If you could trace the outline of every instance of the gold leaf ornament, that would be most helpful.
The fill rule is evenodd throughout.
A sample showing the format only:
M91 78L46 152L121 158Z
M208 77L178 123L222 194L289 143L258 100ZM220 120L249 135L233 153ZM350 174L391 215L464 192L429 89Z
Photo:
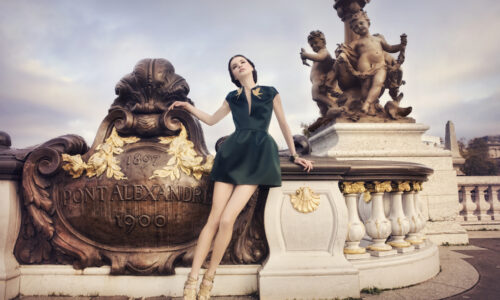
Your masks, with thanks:
M194 145L191 141L187 139L187 132L184 126L181 123L181 133L177 136L163 137L159 137L159 143L169 145L167 152L171 157L167 163L166 166L159 170L155 170L153 174L150 178L151 179L158 177L162 178L165 177L170 177L171 180L175 180L180 178L180 171L189 176L191 175L198 180L202 177L203 173L209 173L213 164L213 156L207 156L205 163L201 164L204 158L198 155L194 149Z
M390 192L392 191L391 181L383 181L385 182L374 181L374 188L375 192L379 193Z
M80 154L75 155L73 156L63 153L62 155L63 161L68 163L63 164L62 168L66 171L74 178L79 178L87 168L87 164L83 161Z
M308 213L312 212L316 210L320 203L320 196L314 193L310 187L302 187L297 189L295 194L290 195L290 200L293 207L298 211L302 213Z
M260 91L260 87L257 88L252 90L253 95L260 99L262 95L262 93Z
M366 190L365 183L361 181L357 182L342 182L341 185L341 189L342 193L347 194L359 194L363 193L363 198L366 203L370 202L371 198L370 192L369 192L367 188Z
M74 178L78 178L82 176L85 171L87 178L95 177L94 176L98 177L105 173L107 178L113 178L117 180L127 179L119 166L120 161L113 154L121 154L124 150L121 148L126 144L135 143L141 140L137 137L120 137L114 127L109 137L105 141L105 143L101 144L96 147L97 152L94 153L89 159L87 163L84 162L79 154L77 155L71 156L67 154L62 154L63 162L64 162L62 168L70 174Z
M402 192L407 192L411 191L410 181L398 181L397 184L397 191Z

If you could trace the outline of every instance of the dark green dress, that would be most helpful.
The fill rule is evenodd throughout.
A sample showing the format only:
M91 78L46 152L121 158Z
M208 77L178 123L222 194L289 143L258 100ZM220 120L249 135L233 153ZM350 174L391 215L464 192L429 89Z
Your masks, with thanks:
M223 143L216 155L211 173L211 180L237 184L254 184L272 187L281 185L281 172L278 153L278 148L274 139L267 133L273 109L273 100L278 92L274 87L256 86L251 90L251 110L249 114L248 102L243 88L230 92L226 98L231 110L236 130Z

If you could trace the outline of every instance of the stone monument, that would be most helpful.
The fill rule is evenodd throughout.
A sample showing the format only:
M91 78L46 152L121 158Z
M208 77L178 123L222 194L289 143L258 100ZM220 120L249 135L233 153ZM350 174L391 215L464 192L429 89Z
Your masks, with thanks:
M446 125L445 138L445 149L449 150L452 154L453 162L453 166L458 175L466 175L461 171L461 167L465 164L465 160L460 153L460 151L457 140L455 131L455 127L452 121L448 121Z
M309 134L313 155L334 157L340 160L361 159L391 160L421 163L434 169L434 173L430 178L422 194L425 214L430 221L426 229L430 237L437 242L466 243L468 239L465 230L454 220L458 213L456 203L458 202L456 177L451 152L422 144L422 136L430 127L417 123L408 116L413 108L400 106L404 96L400 89L404 83L402 67L405 57L407 38L405 34L400 35L400 44L389 44L383 35L369 33L370 21L364 7L371 1L361 0L335 0L334 8L340 18L344 22L345 38L335 51L335 58L331 57L326 47L326 39L320 31L312 31L308 40L315 53L309 53L303 48L300 54L303 64L312 59L313 65L311 70L312 92L313 99L320 107L320 117L304 129ZM387 89L390 99L385 104L381 103L381 98ZM396 58L391 53L399 53Z

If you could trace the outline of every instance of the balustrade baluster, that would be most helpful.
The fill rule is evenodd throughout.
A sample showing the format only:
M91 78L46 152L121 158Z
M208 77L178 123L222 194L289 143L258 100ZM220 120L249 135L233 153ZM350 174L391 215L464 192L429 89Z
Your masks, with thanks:
M370 253L366 253L366 249L359 246L361 240L364 236L366 231L364 225L359 218L357 201L361 194L366 191L364 186L364 182L357 182L353 183L345 182L340 186L345 198L348 212L348 230L346 240L346 245L344 248L344 253L348 259L358 259L370 257Z
M475 187L469 186L464 186L462 190L463 196L464 213L463 216L465 221L477 221L478 219L476 215L474 213L477 207L476 203L474 203L472 199L471 192L474 188Z
M493 220L500 220L500 200L499 196L500 186L496 186L490 185L488 189L489 196L489 200L491 204L491 215Z
M392 232L390 241L387 243L396 248L398 252L404 252L413 251L414 249L409 242L405 241L404 239L410 228L409 220L405 215L403 211L402 202L402 198L403 192L407 192L411 190L409 182L398 182L393 184L392 190L394 192L390 193L391 199L390 212L389 219L391 222Z
M488 188L488 186L482 185L478 185L475 190L476 192L476 199L477 211L476 209L477 218L482 221L485 220L491 220L491 216L487 214L489 210L491 206L490 202L486 201L485 196L485 192Z
M405 214L409 221L410 229L406 241L410 242L413 245L419 245L423 243L423 241L419 235L419 229L421 230L422 226L422 222L417 213L415 209L415 197L414 199L415 191L413 190L403 194L403 209Z
M459 186L458 192L459 196L458 210L458 214L456 218L454 218L458 221L465 221L464 215L465 213L465 206L464 195L464 191L463 193L464 186Z
M421 186L420 185L420 189L414 191L413 197L414 199L415 211L419 220L420 220L419 224L417 224L417 234L421 240L425 240L427 238L426 237L422 230L424 229L426 225L427 219L424 215L424 214L420 208L422 207L421 202L419 195L420 195ZM424 246L421 244L415 246L415 248L419 249Z
M372 255L377 256L393 255L397 253L397 251L392 249L390 245L385 243L385 242L391 233L391 222L386 217L384 211L383 196L384 192L390 192L391 190L390 182L387 181L382 183L378 182L374 182L372 197L372 207L370 219L366 223L366 230L369 236L372 238L373 244L369 245L367 248L372 251Z

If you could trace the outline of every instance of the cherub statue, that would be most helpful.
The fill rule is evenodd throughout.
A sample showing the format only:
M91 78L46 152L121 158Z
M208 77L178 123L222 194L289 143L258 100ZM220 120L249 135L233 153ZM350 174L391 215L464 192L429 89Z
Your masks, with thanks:
M335 100L329 97L328 93L334 94L335 82L334 63L335 61L326 48L326 42L324 34L321 31L317 30L315 31L311 31L308 37L308 42L315 53L307 53L304 48L301 48L300 56L303 62L303 64L309 66L307 62L308 59L313 61L310 75L310 79L312 83L312 97L319 107L321 116L325 116L327 113L329 108L335 104Z
M361 111L368 114L373 115L382 110L380 105L376 106L382 91L386 84L387 75L390 68L394 63L394 59L388 53L404 52L406 45L406 35L401 35L401 43L397 45L389 45L383 36L378 34L372 35L369 32L370 20L364 11L360 11L352 15L349 21L350 29L359 36L359 39L354 40L346 46L342 46L341 53L337 60L337 63L346 65L348 72L361 81L361 97L362 102Z

